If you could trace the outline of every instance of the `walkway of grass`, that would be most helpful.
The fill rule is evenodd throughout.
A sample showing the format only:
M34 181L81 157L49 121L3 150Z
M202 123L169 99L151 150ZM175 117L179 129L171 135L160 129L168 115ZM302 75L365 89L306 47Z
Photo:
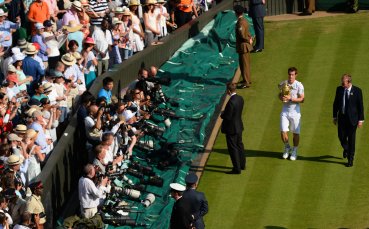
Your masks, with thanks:
M225 135L219 134L199 186L199 190L205 192L209 202L209 213L205 218L207 228L364 228L369 227L369 123L365 122L364 128L357 131L357 154L353 168L345 168L335 126L332 123L332 104L336 88L340 82L340 76L347 71L353 75L353 83L363 89L365 111L368 118L369 78L369 13L362 14L294 21L272 22L266 23L266 48L264 52L252 55L252 89L238 90L245 100L245 106L243 118L246 129L243 136L247 154L247 170L241 175L227 175L223 172L231 170L231 162L226 148ZM298 78L305 86L305 102L302 106L302 129L298 160L294 162L281 159L282 144L279 135L279 114L282 106L277 97L278 92L277 85L280 81L287 78L287 69L291 66L296 66L299 70Z

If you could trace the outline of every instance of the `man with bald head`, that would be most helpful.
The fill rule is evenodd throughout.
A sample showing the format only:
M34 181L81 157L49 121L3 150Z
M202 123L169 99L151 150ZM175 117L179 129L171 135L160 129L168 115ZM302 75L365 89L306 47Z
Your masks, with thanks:
M153 66L151 66L149 72L149 77L154 78L156 77L157 73L157 67Z
M85 125L87 139L89 143L93 145L97 145L100 141L102 132L101 130L102 126L102 117L104 110L104 108L100 108L96 105L91 105L89 108L89 114L85 119L84 121Z

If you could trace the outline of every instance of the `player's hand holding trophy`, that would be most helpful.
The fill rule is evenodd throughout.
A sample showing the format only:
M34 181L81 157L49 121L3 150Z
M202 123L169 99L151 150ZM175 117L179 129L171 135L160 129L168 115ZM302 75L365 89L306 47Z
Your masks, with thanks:
M291 93L292 87L290 84L289 86L287 82L283 84L280 87L280 91L282 99L283 102L286 103L290 100L291 96Z

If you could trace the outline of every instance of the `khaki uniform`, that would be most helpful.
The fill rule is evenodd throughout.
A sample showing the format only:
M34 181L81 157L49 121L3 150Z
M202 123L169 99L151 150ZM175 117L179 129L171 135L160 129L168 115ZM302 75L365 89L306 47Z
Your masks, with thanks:
M249 27L248 23L244 17L240 16L236 24L236 50L239 55L239 64L241 72L241 75L243 79L246 83L246 85L249 85L251 81L250 62L250 53L253 49L253 48L250 42L251 35L249 32Z
M314 13L315 11L315 0L305 0L305 9L307 13Z
M32 214L36 214L45 213L45 210L43 205L41 201L41 197L37 196L33 194L27 202L26 211ZM40 218L40 224L44 224L46 221L46 216L42 218Z

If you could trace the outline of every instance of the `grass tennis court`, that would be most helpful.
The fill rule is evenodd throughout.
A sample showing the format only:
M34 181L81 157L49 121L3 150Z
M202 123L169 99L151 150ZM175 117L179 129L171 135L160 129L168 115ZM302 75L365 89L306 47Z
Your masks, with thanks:
M243 137L247 156L247 169L240 175L228 175L224 173L232 168L223 133L219 134L199 185L199 190L205 192L209 203L209 213L205 218L206 228L369 228L369 123L365 120L363 128L357 131L355 166L347 169L344 164L348 161L342 158L342 151L339 144L336 127L332 122L332 105L336 88L339 84L341 75L347 72L353 76L353 84L363 89L365 115L368 119L369 83L369 13L358 14L303 20L266 23L266 39L264 52L251 55L252 88L237 91L245 100L243 118L245 129ZM279 115L282 105L277 97L278 91L277 84L287 78L287 69L290 65L299 69L297 80L302 81L305 88L305 101L302 105L302 118L301 137L297 161L281 160L283 147L279 134Z

